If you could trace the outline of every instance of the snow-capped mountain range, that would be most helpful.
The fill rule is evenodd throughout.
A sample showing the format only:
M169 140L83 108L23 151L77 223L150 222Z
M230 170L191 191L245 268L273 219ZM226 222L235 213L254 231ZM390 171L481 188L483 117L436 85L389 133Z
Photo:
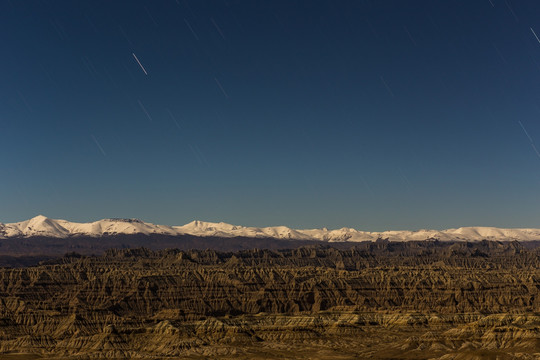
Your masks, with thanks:
M319 229L296 230L284 226L268 227L250 227L238 226L225 223L215 223L199 221L194 221L182 226L176 226L156 225L136 219L105 219L89 223L78 223L57 219L52 219L40 215L31 219L15 223L0 224L0 239L23 237L42 236L58 238L81 236L99 237L108 235L123 234L140 234L185 235L231 237L269 238L299 240L310 240L332 242L374 241L380 238L398 241L437 239L444 241L458 240L467 241L493 240L506 241L518 240L523 241L540 240L540 229L507 229L491 227L463 227L455 229L436 230L398 231L370 232L361 231L350 228L331 230L325 228Z

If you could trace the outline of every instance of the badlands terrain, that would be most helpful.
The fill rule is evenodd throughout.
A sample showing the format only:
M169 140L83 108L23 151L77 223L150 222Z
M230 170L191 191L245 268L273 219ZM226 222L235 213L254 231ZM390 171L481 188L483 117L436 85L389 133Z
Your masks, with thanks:
M361 242L340 249L320 242L290 250L246 250L230 252L210 250L187 250L111 249L96 257L73 253L32 266L0 268L0 359L118 359L133 358L156 359L174 358L189 359L540 359L540 254L534 242L501 241L420 241L394 242L382 239L372 242Z

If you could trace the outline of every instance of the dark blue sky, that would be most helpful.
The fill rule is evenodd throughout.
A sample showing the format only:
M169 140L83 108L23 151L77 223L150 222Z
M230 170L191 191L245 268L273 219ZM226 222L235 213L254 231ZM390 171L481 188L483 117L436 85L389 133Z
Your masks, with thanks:
M540 42L532 31L540 35L540 1L490 0L464 1L180 1L11 1L0 2L0 38L2 46L0 87L0 222L20 221L39 214L76 221L91 221L107 217L135 217L156 223L179 225L197 219L257 226L286 225L294 227L353 227L365 230L440 228L478 225L508 227L540 227L540 119Z

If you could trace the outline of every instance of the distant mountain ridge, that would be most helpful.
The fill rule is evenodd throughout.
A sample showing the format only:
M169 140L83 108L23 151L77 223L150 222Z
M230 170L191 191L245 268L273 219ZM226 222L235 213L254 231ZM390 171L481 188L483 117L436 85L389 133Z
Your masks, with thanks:
M79 223L58 219L52 219L40 215L31 219L15 223L0 223L0 239L19 238L26 238L36 236L59 238L65 238L81 236L97 237L120 234L139 234L150 235L154 234L174 236L183 235L222 237L268 238L298 240L309 240L329 242L347 242L374 241L380 238L392 241L402 241L436 239L443 241L477 241L484 240L507 241L525 241L540 240L540 229L508 229L492 227L463 227L455 229L440 230L394 231L373 232L361 231L351 228L345 228L330 230L325 228L319 229L292 229L284 226L266 227L248 227L233 225L221 222L215 223L196 220L182 226L157 225L136 219L123 219L119 218L105 219L89 223Z

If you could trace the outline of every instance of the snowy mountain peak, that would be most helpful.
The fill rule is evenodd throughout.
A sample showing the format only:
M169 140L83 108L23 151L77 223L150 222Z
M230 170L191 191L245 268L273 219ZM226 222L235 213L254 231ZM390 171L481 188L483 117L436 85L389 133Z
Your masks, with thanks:
M120 234L143 234L148 235L155 234L176 236L181 235L232 237L269 238L298 240L309 240L331 242L346 241L350 242L361 241L375 241L380 238L395 241L401 241L435 239L446 241L456 240L467 241L493 240L506 241L516 240L521 241L540 240L540 229L507 229L491 227L465 227L443 230L435 230L423 229L415 231L397 231L367 232L345 227L340 229L330 230L326 228L297 230L285 226L263 227L249 227L234 225L222 222L217 223L195 220L182 226L175 226L157 225L136 219L113 218L105 219L89 223L79 223L56 219L51 219L43 215L39 215L28 220L15 223L0 224L0 239L39 236L62 238L74 236L86 236L91 237L112 236Z
M57 223L57 222L42 215L39 215L28 220L18 223L18 228L21 233L25 236L44 236L61 237L65 237L69 235L69 231Z
M44 221L49 220L49 218L45 216L40 214L41 215L38 215L28 220L31 221Z
M102 220L105 221L116 222L127 223L137 223L144 224L144 222L138 219L134 218L110 218Z
M217 236L224 237L239 236L237 235L231 235L237 231L246 228L239 226L237 226L222 222L217 223L200 221L201 220L195 220L183 226L174 226L173 228L177 231L182 234L187 234L201 236Z

